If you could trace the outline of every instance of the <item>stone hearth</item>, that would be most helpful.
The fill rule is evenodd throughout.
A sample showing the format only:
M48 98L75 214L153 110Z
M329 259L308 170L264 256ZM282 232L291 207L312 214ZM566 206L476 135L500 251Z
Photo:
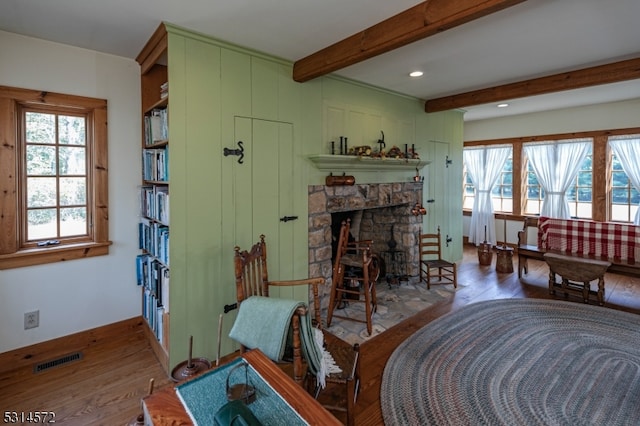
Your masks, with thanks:
M410 212L415 203L422 203L422 194L423 184L419 182L399 182L379 184L358 184L351 186L325 186L321 185L309 186L308 191L309 216L308 220L309 230L309 276L323 276L326 280L325 293L323 297L322 306L328 305L328 293L332 283L332 214L343 212L362 212L359 227L359 235L353 235L358 240L373 240L373 253L381 253L389 248L388 242L391 238L391 230L393 226L393 238L397 244L396 249L406 252L407 273L410 277L418 275L418 258L417 235L422 231L422 216L415 216Z

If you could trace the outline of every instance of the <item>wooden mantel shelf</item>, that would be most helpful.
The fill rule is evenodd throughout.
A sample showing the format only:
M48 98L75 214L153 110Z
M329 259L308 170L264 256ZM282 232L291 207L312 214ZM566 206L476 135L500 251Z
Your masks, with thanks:
M366 171L397 170L414 170L424 168L430 161L418 159L375 158L362 156L342 155L315 154L308 157L318 170L335 171L353 170Z

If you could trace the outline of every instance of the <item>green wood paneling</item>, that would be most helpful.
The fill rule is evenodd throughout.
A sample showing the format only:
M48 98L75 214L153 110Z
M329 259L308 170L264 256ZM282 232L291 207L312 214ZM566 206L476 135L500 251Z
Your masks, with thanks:
M211 354L211 348L215 348L215 333L217 316L213 307L221 308L224 302L219 288L210 284L219 280L220 254L219 238L222 219L219 206L221 200L220 181L220 164L221 160L219 96L220 88L219 78L220 48L214 45L178 35L169 35L170 135L171 261L171 311L170 367L187 359L189 338L193 335L193 353L202 356Z
M255 57L251 59L251 68L252 110L253 117L276 121L279 119L278 114L279 97L278 82L279 65L271 61Z
M216 346L216 335L211 331L216 329L216 320L225 302L223 289L211 284L222 280L219 275L221 264L220 232L222 221L219 206L221 201L220 170L222 158L222 145L220 139L220 106L218 100L220 96L220 47L198 40L187 39L186 45L188 61L186 90L188 102L186 114L186 126L187 164L183 175L186 179L187 203L187 226L184 230L178 229L177 232L184 232L187 238L186 278L185 287L187 289L188 311L183 339L194 336L193 355L206 353ZM183 351L186 360L187 353Z
M450 172L448 202L440 214L449 216L450 233L460 241L462 237L461 196L462 114L458 112L424 114L421 101L332 77L324 77L301 85L291 80L291 63L222 43L169 25L171 237L171 322L170 367L186 359L189 336L194 335L194 355L215 359L217 346L216 329L224 305L235 301L235 284L233 278L233 246L249 248L263 232L267 237L271 278L285 279L306 277L308 272L307 186L324 184L327 172L317 170L306 158L308 154L329 153L329 135L350 137L350 145L358 143L374 145L383 129L388 146L414 143L422 158L432 147L429 140L446 141L454 164ZM415 171L359 172L343 171L355 175L358 183L408 181ZM236 315L235 311L224 316L222 356L238 347L227 336ZM223 147L235 148L241 139L246 145L244 164L237 164L238 157L223 157ZM307 292L291 292L282 295L304 300ZM297 221L282 223L279 218L286 215L299 216Z

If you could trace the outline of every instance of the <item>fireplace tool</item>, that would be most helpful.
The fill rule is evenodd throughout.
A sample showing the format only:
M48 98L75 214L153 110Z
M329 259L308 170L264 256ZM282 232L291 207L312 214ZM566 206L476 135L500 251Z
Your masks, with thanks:
M189 343L188 359L177 365L172 371L171 377L176 382L180 382L207 370L211 367L211 362L205 358L200 358L192 359L192 352L193 336L190 336Z
M492 245L487 242L487 227L485 224L484 229L484 242L479 245L477 250L478 256L479 264L484 266L491 265L492 261Z

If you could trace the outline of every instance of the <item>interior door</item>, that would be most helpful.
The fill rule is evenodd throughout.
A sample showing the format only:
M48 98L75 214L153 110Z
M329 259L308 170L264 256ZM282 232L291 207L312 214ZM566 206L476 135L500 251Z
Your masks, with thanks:
M234 162L232 176L235 219L234 223L236 244L247 249L258 240L261 234L265 234L268 250L268 270L270 279L290 279L293 269L293 228L291 221L300 219L290 219L298 215L293 210L293 125L289 123L241 117L235 117L235 138L243 143L244 156L241 163Z
M447 162L449 154L449 145L447 142L435 141L431 141L429 147L430 151L428 157L432 161L428 166L429 170L427 188L426 204L427 214L424 229L425 232L436 232L439 225L442 236L442 244L443 258L447 253L447 248L446 239L447 235L451 235L450 224L449 193L450 187L449 168Z

